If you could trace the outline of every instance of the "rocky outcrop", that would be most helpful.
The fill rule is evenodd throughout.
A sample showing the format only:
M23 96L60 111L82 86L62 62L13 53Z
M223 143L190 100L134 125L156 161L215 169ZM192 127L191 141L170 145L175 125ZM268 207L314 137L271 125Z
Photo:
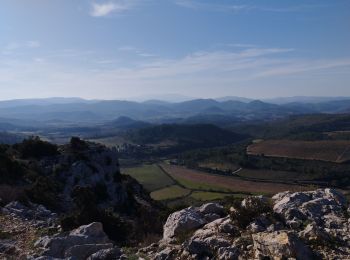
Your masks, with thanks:
M255 257L259 259L273 256L273 257L278 259L287 258L292 258L308 260L314 259L314 255L310 249L298 238L295 232L291 231L278 231L274 232L262 232L252 235L254 245Z
M270 201L264 197L247 197L239 206L231 209L231 216L221 217L211 220L206 216L213 214L219 215L223 213L222 208L219 204L207 204L197 208L191 207L174 213L170 215L164 227L164 236L160 242L139 250L139 254L154 259L280 259L350 259L350 222L348 205L344 196L339 192L333 189L320 189L315 191L303 192L285 192L277 194ZM240 217L249 217L248 223L239 220ZM242 213L251 214L248 216L241 215ZM246 224L243 228L242 223Z
M70 211L74 206L72 198L72 191L77 187L88 187L95 191L100 208L106 208L118 206L122 207L127 204L129 204L131 200L135 200L146 206L153 207L149 194L144 191L142 186L129 176L125 176L120 173L118 154L116 148L109 148L103 145L91 142L85 141L76 138L68 144L64 145L58 147L59 154L54 156L42 158L37 164L41 172L52 179L65 184L59 195L60 199L60 208L66 211Z
M72 231L66 235L46 236L41 238L35 243L35 247L40 248L42 256L61 259L64 258L71 258L81 260L89 258L92 259L108 259L109 256L120 257L121 253L119 249L114 247L113 243L112 243L104 232L101 223L96 222L88 225L82 226Z
M192 207L187 208L174 213L169 216L164 226L163 238L164 242L170 242L185 236L190 232L204 225L209 222L219 218L224 213L223 208L221 205L214 203L208 203L198 208Z

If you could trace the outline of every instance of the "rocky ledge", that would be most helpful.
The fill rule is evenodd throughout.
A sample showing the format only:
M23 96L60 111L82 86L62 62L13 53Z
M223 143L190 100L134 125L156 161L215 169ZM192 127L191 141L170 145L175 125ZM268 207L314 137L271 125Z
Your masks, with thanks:
M240 259L350 259L350 220L349 215L350 209L345 197L339 192L333 189L320 189L313 191L292 193L288 192L278 193L270 199L262 196L247 197L242 201L236 203L229 209L225 209L222 205L215 203L208 203L198 207L191 207L172 213L168 218L164 226L162 239L158 242L144 248L138 249L132 259L151 259L160 260L183 259L217 259L221 260ZM18 203L12 203L2 208L0 226L11 235L13 223L22 230L13 234L15 239L0 237L0 257L15 256L15 259L35 259L39 260L60 259L98 259L102 260L115 259L129 259L117 245L111 241L105 233L101 223L96 222L79 227L69 232L62 232L55 224L56 215L38 205L32 204L25 206ZM50 227L55 232L36 238L39 227ZM29 240L37 242L31 244L25 242ZM44 218L49 220L43 223Z
M138 254L141 258L162 260L171 259L218 259L222 260L237 259L350 259L350 222L348 205L344 196L336 190L330 189L320 189L315 191L291 193L293 192L285 192L277 194L270 199L261 196L245 198L241 203L231 207L229 215L223 216L223 207L218 204L210 203L198 208L190 207L174 213L169 216L164 227L163 239L158 243L139 250Z

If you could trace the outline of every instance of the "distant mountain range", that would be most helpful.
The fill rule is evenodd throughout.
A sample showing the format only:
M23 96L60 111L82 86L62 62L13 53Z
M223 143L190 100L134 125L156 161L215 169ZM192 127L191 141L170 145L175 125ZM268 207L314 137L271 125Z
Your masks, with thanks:
M244 121L259 120L265 121L283 118L292 115L324 113L348 113L350 109L350 98L295 97L276 99L271 103L258 100L251 100L243 98L226 97L218 100L212 99L196 99L182 102L172 103L160 100L150 100L143 102L112 100L86 100L78 98L25 99L21 100L0 101L0 130L5 130L23 127L60 126L67 124L89 125L94 124L113 124L118 125L128 117L133 120L151 123L211 123L224 124ZM130 125L141 124L138 122L125 122ZM122 119L117 120L120 116Z

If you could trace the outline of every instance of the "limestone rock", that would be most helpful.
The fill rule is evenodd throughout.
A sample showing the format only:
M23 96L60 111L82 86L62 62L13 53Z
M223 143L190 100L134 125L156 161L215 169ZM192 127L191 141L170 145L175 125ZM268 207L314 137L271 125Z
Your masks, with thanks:
M195 208L191 207L175 212L170 215L167 220L164 226L163 239L166 240L170 239L170 240L175 238L179 235L183 235L200 227L204 225L206 222L203 215L198 212Z
M104 232L101 223L96 222L88 225L82 226L72 231L66 236L59 236L59 235L51 237L46 236L38 240L35 244L36 247L42 248L44 256L53 257L55 258L72 257L79 259L84 259L102 249L106 249L113 248L113 244L109 240L107 236Z
M253 234L254 249L255 253L255 257L259 258L264 257L269 257L275 259L284 259L291 258L302 259L306 260L309 259L313 259L314 255L312 251L299 239L295 233L287 231L278 231L273 233L264 232Z

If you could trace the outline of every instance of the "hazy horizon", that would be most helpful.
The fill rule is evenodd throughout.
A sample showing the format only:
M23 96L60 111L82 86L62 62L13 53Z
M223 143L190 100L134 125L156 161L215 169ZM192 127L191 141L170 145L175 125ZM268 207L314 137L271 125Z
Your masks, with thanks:
M0 99L0 102L12 101L21 100L46 100L63 99L72 100L79 99L87 101L116 101L114 100L126 101L141 102L155 100L169 102L178 102L189 101L199 99L209 99L218 100L227 98L228 99L232 98L233 99L240 99L245 100L243 99L252 100L259 100L266 101L282 99L298 99L302 100L307 99L321 99L330 100L334 99L341 100L342 98L346 99L350 99L350 96L279 96L263 98L259 98L238 96L229 95L227 96L203 97L185 96L185 95L170 93L172 94L156 95L150 95L129 97L121 98L93 99L76 96L59 96L37 97L18 98L4 99Z
M140 96L165 95L172 93L191 97L206 98L225 96L235 96L256 99L297 96L350 96L350 2L345 0L333 1L320 0L296 1L267 1L219 0L214 2L207 0L95 0L88 1L46 0L4 0L0 12L0 100L55 97L79 97L87 99L130 99Z

